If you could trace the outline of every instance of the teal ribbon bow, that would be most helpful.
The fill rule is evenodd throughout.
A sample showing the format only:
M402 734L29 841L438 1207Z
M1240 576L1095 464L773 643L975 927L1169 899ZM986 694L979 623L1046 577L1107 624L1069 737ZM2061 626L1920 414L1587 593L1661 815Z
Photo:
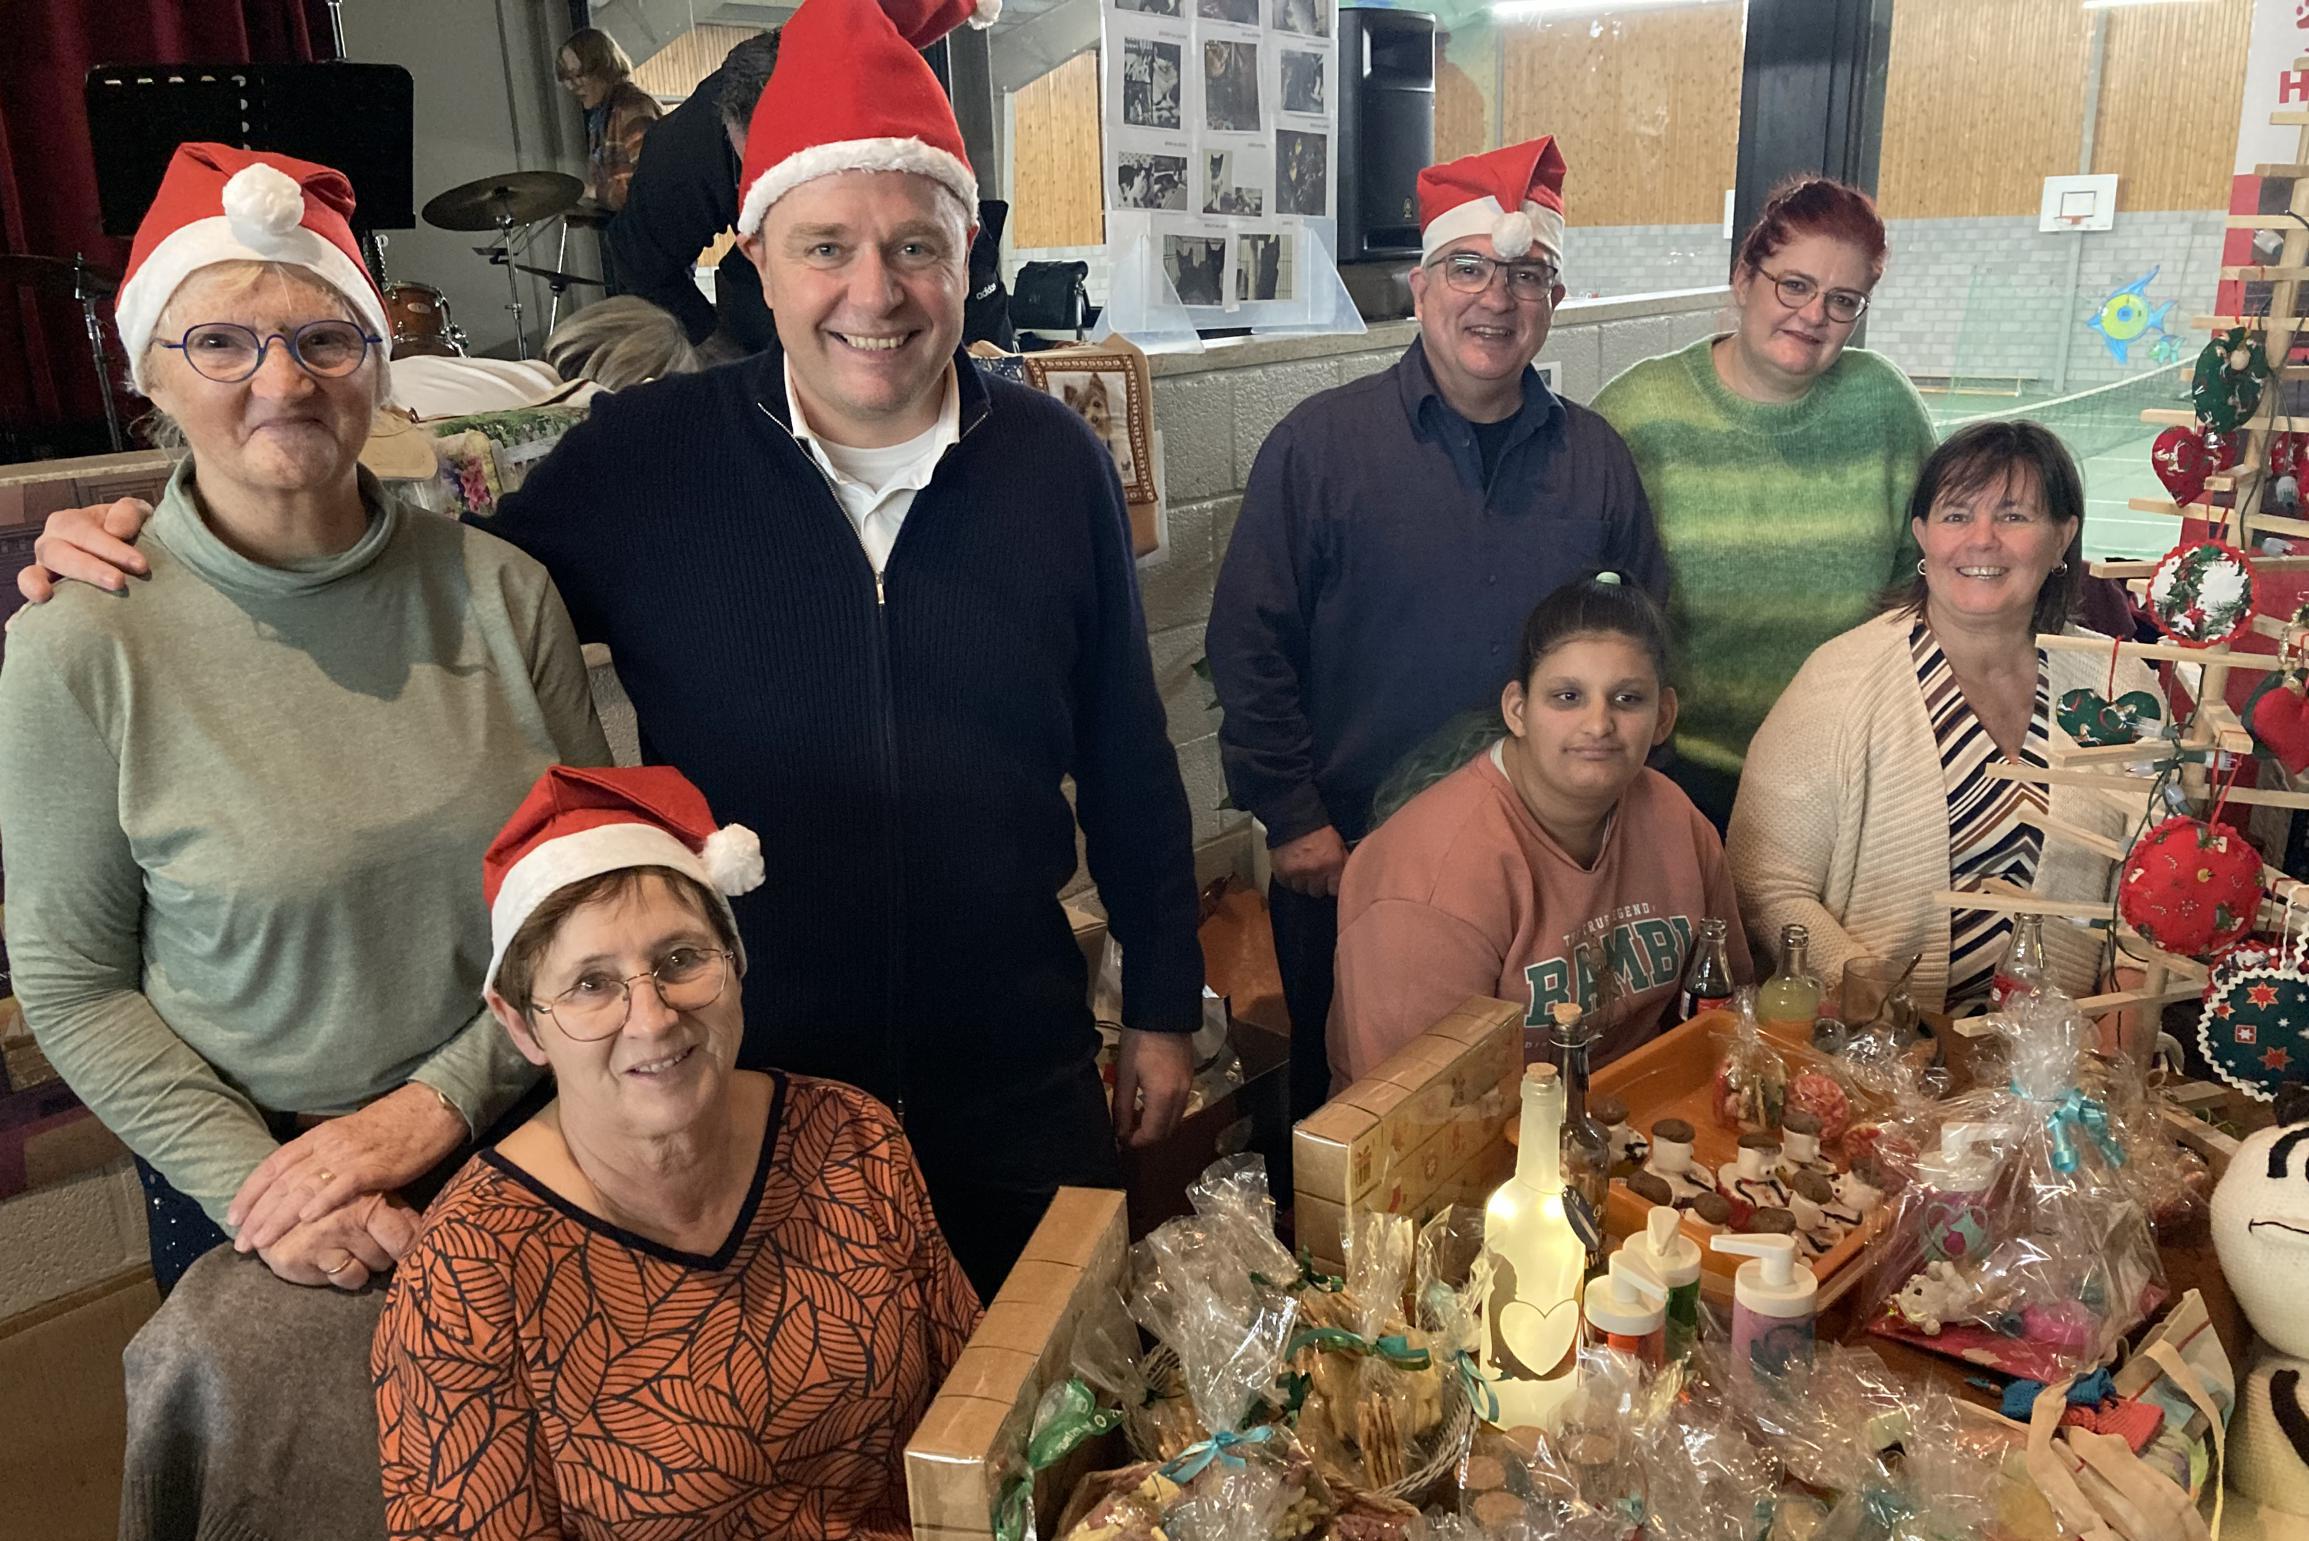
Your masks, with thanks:
M2108 1109L2100 1102L2072 1088L2058 1103L2053 1104L2046 1116L2054 1170L2064 1174L2078 1170L2080 1160L2076 1132L2080 1128L2090 1135L2111 1167L2124 1165L2126 1158L2110 1127Z
M1027 1531L1034 1475L1053 1466L1090 1439L1118 1427L1123 1419L1119 1409L1100 1409L1092 1392L1078 1376L1065 1383L1053 1411L1039 1423L1028 1440L1025 1456L1026 1470L1010 1479L999 1493L992 1515L992 1528L997 1541L1023 1541Z
M1285 1356L1290 1357L1309 1347L1364 1356L1378 1356L1401 1368L1414 1371L1428 1369L1432 1361L1428 1349L1412 1347L1404 1334L1387 1334L1374 1339L1367 1339L1347 1329L1327 1327L1304 1329L1293 1335L1286 1347Z
M1313 1289L1328 1293L1336 1293L1342 1290L1345 1282L1342 1277L1324 1274L1314 1268L1309 1250L1303 1246L1295 1253L1299 1271L1295 1280L1279 1283L1255 1271L1250 1274L1251 1281L1262 1288L1279 1289L1291 1292L1307 1289Z
M1216 1460L1238 1469L1248 1464L1237 1447L1266 1442L1273 1438L1277 1425L1265 1424L1247 1432L1219 1431L1209 1439L1190 1446L1161 1469L1162 1475L1182 1485L1191 1481Z
M1470 1404L1477 1408L1486 1422L1496 1424L1500 1417L1500 1404L1494 1386L1481 1372L1473 1352L1461 1348L1452 1354L1451 1361L1465 1388Z

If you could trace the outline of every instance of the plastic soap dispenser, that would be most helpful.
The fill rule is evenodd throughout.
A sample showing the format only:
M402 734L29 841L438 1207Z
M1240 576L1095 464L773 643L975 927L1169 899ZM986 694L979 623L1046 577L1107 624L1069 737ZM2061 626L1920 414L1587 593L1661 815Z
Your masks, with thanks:
M1959 1264L1979 1259L1987 1244L1989 1191L1995 1182L1997 1159L1992 1148L1984 1148L1992 1135L1988 1127L1979 1123L1960 1122L1944 1125L1938 1150L1924 1153L1916 1162L1916 1181L1926 1193L1916 1212L1924 1217L1922 1239L1925 1262L1944 1260Z
M1697 1333L1702 1257L1699 1245L1681 1232L1679 1213L1669 1205L1655 1205L1647 1214L1645 1230L1629 1237L1620 1250L1635 1253L1666 1288L1664 1352L1667 1358L1680 1361L1689 1355Z
M1715 1251L1748 1257L1735 1274L1732 1350L1734 1374L1776 1376L1792 1361L1813 1361L1818 1284L1813 1272L1796 1261L1797 1239L1787 1234L1751 1234L1710 1237L1710 1245Z
M1610 1255L1607 1271L1588 1282L1585 1293L1585 1314L1591 1332L1609 1347L1628 1354L1654 1370L1666 1364L1665 1327L1668 1292L1660 1277L1641 1256L1624 1246Z

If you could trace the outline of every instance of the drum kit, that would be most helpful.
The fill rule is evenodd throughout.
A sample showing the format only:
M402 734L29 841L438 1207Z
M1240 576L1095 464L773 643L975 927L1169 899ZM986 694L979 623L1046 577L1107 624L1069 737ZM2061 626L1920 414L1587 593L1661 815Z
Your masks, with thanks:
M599 228L608 222L608 212L584 200L581 180L559 172L516 172L478 179L447 190L423 205L422 219L436 228L457 232L495 232L496 244L474 248L475 254L505 268L518 357L530 357L519 278L523 273L546 281L553 295L546 331L558 323L562 295L572 287L602 288L601 281L566 271L569 228ZM0 252L0 291L13 287L70 296L79 304L103 397L110 442L115 450L126 449L98 303L114 294L121 276L76 254L72 259ZM447 297L435 286L408 280L390 281L385 271L382 235L370 234L370 258L379 278L390 329L390 357L465 355L468 339L452 318ZM562 224L553 268L520 262L538 224L558 217Z

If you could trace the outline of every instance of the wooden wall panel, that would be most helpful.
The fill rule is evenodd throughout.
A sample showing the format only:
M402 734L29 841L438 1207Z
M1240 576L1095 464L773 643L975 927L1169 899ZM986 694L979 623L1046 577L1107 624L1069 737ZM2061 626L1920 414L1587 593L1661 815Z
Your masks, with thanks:
M1490 98L1496 65L1495 34L1489 26L1468 26L1438 33L1434 136L1436 161L1440 162L1492 148L1492 110Z
M1009 242L1015 248L1100 245L1105 239L1099 96L1099 53L1093 49L1076 56L1019 91L1013 96Z
M653 95L671 102L686 98L701 80L718 67L731 48L757 33L757 28L702 23L667 44L647 60L636 62L634 82Z
M2077 171L2092 14L2070 0L1914 0L1894 7L1878 200L1887 217L2029 216L2040 208L2043 177ZM2197 4L2110 10L2093 170L2120 175L2120 210L2225 209L2253 0L2204 0Z
M2120 174L2119 210L2224 210L2228 208L2239 120L2245 89L2253 0L2205 0L2198 4L2111 10L2093 169Z

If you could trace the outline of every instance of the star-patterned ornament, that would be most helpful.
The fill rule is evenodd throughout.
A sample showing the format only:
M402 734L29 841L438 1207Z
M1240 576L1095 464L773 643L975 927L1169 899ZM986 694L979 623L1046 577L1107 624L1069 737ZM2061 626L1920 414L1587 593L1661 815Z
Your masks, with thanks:
M2258 938L2242 944L2214 966L2197 1031L2198 1043L2208 1065L2226 1082L2258 1100L2269 1101L2297 1062L2309 1066L2309 1061L2309 977L2309 937L2296 935L2293 945L2271 947Z

